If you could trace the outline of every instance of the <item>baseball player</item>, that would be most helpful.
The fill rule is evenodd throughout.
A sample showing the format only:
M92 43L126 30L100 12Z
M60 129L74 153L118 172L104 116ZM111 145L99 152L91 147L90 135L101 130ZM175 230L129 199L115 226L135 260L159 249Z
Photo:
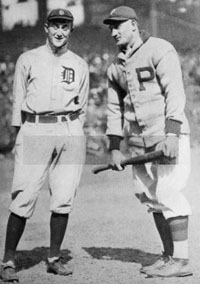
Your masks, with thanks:
M190 170L190 159L189 126L184 113L185 101L185 96L182 79L181 68L176 50L170 43L162 39L151 36L144 31L139 31L137 15L131 7L121 6L112 10L109 16L104 20L104 24L108 25L112 36L119 50L119 54L108 69L108 99L107 122L107 134L110 140L111 162L114 170L122 170L120 164L123 158L120 148L120 143L124 136L133 157L156 150L163 150L164 157L161 163L155 162L133 166L133 177L135 194L140 201L148 206L148 211L153 213L154 220L163 244L164 250L163 254L153 265L141 268L141 272L153 277L162 277L185 276L192 274L189 267L188 242L188 217L191 213L191 208L181 190L185 187Z
M0 274L0 278L4 281L19 281L15 271L15 254L17 246L25 227L26 221L33 214L38 197L48 173L50 194L50 209L51 213L50 226L50 248L47 263L47 272L62 275L68 275L73 272L61 263L60 249L65 233L74 198L80 179L85 156L85 141L83 131L83 125L85 117L88 97L89 81L88 65L83 59L68 49L69 38L73 29L73 15L67 9L55 9L50 12L44 27L47 38L46 44L22 54L17 61L15 73L13 90L14 98L12 125L18 130L15 146L15 164L9 220L8 219L4 256Z

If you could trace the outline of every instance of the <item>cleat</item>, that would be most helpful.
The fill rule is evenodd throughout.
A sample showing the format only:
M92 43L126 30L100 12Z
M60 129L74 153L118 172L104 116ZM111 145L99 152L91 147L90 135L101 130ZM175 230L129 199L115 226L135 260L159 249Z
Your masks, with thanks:
M163 253L157 261L151 265L145 266L140 269L141 274L142 273L146 273L151 272L151 271L163 266L164 265L169 261L169 256L168 256Z
M67 268L62 264L60 256L59 258L51 262L48 259L47 262L47 273L51 273L59 275L67 276L73 273L71 269Z
M154 269L154 270L149 271L146 273L148 277L161 277L165 278L174 277L183 277L190 276L194 273L192 273L189 267L188 260L184 259L173 259L172 257L168 257L171 258L163 265Z
M6 262L8 263L3 263L0 269L0 279L2 283L8 282L14 284L19 283L19 279L15 271L15 266L13 262L11 261Z

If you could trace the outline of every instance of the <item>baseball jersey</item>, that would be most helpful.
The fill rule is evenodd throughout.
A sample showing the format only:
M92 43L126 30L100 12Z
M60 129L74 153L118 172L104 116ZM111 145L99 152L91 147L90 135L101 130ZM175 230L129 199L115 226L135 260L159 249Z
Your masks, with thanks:
M13 105L13 111L12 126L20 126L22 122L21 119L21 111L23 111L38 114L54 111L59 114L61 113L73 112L81 109L80 115L79 117L82 123L84 122L86 111L89 86L89 72L87 63L80 57L71 51L69 50L60 54L55 54L47 43L47 44L26 52L21 55L17 61L14 80L13 93L14 98Z
M114 135L123 137L126 134L133 144L141 146L150 147L162 140L164 135L168 132L176 132L177 124L180 124L180 133L189 133L189 126L184 111L186 98L183 85L181 69L177 53L173 46L165 40L149 36L144 32L127 54L120 52L115 60L108 69L108 99L107 122L107 135Z

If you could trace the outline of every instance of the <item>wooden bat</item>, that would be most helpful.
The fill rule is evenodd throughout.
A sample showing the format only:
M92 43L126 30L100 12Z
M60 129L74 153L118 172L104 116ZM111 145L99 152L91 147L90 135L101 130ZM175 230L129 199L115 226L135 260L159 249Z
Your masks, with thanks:
M164 156L163 151L159 150L160 151L155 151L140 155L135 157L129 158L126 159L121 162L121 166L133 165L142 164L150 162L157 160L162 157ZM106 164L108 165L97 166L99 167L94 168L92 172L95 174L99 174L98 173L106 170L113 169L113 166L110 164Z

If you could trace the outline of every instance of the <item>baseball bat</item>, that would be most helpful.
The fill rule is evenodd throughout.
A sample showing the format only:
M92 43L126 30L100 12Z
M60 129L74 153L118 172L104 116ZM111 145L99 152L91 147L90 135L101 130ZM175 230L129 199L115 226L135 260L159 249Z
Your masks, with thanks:
M120 165L123 166L131 165L142 164L154 161L160 158L164 155L162 150L157 150L159 151L155 151L147 153L134 157L128 158L122 161ZM106 164L108 165L97 166L99 167L94 168L92 172L95 174L97 174L100 172L111 169L114 167L110 164Z

